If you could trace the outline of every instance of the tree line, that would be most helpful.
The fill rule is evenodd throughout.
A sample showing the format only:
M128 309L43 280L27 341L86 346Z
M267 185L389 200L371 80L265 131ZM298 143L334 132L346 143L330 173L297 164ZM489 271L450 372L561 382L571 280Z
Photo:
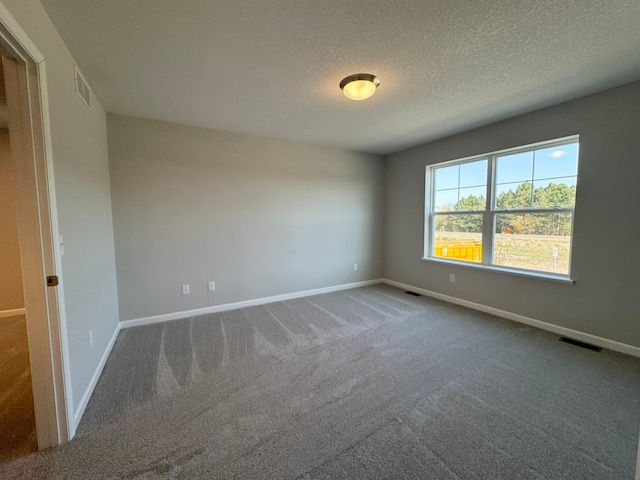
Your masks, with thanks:
M572 207L575 203L576 186L550 183L545 187L538 187L534 189L531 182L520 184L515 190L509 189L496 197L497 209L555 208L561 208ZM571 232L571 213L559 212L557 213L531 214L497 214L496 219L496 232L520 234L569 236ZM436 232L473 232L480 233L482 226L482 215L437 215ZM442 211L446 212L471 211L484 211L486 204L485 196L470 195L453 204L445 205Z

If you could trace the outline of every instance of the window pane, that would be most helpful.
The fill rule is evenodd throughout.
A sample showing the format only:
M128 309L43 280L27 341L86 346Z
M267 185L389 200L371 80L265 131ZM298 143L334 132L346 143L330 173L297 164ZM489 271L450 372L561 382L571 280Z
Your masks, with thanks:
M487 160L480 160L482 161L477 161L460 165L460 182L459 186L462 188L467 187L482 186L486 187L487 173Z
M541 208L565 208L575 206L576 184L576 177L566 177L550 180L540 180L534 182L534 206Z
M535 152L534 173L534 180L561 177L573 177L577 176L578 160L578 143L566 145L538 150Z
M434 255L436 257L453 259L480 263L482 259L482 214L463 214L461 215L436 215L434 219L435 225L435 232Z
M459 165L449 167L439 168L435 169L435 175L434 190L441 190L454 188L458 188L459 184Z
M563 274L569 274L570 241L572 218L572 213L546 213L544 214L496 214L495 222L494 253L493 264Z
M453 189L451 190L443 190L435 192L435 198L434 211L454 211L455 206L458 202L458 189Z
M486 187L471 187L469 188L461 188L459 191L459 200L454 209L458 211L478 211L486 209Z
M532 204L532 185L529 181L522 183L513 183L496 185L495 193L496 197L496 209L517 209L530 208Z
M533 152L525 152L512 155L497 157L496 174L496 182L497 184L521 182L532 180L533 166Z

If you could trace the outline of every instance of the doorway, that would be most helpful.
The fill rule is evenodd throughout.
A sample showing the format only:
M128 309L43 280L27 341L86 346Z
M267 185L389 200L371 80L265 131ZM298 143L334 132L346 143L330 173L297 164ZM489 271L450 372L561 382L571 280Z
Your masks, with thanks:
M8 110L4 82L4 71L0 62L0 293L0 392L0 462L22 456L37 450L37 445L34 408L25 313L22 268L19 245L17 216L15 198L16 191L13 177L8 124Z
M2 252L3 259L0 289L0 321L6 329L0 330L0 349L12 350L5 357L0 350L0 365L4 381L0 381L0 407L12 408L7 421L0 419L0 427L4 430L0 435L0 444L5 445L5 434L12 446L0 447L0 459L60 444L68 440L70 436L67 400L70 396L70 386L65 382L63 348L66 333L60 324L56 270L61 260L54 244L56 224L52 219L56 209L51 207L53 184L46 104L46 73L44 59L0 2L0 41L1 73L6 109L0 108L0 116L5 113L4 129L0 126L1 179L3 190L0 207L3 212L0 228L4 231L13 230L14 236L6 242L12 246Z

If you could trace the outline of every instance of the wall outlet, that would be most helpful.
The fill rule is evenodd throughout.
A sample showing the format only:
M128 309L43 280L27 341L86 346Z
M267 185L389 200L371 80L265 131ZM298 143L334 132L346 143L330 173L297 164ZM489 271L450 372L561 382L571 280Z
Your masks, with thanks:
M182 286L182 295L186 295L190 294L190 286L187 284L183 285Z
M353 265L353 271L358 271L358 265L357 263Z
M93 334L93 330L89 330L88 336L89 338L89 344L90 348L93 348L94 341Z
M210 292L215 291L215 282L213 281L209 281L208 284L208 291Z
M451 274L450 273L449 280L451 283L455 283L455 274Z

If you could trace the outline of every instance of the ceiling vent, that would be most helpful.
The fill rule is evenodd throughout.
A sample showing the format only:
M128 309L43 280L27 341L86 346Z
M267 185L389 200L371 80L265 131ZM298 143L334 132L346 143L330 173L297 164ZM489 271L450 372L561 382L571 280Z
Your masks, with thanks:
M76 92L83 101L89 110L91 110L91 91L86 81L77 66L75 64L75 84Z
M600 347L583 342L569 338L565 337L560 337L559 340L566 343L580 347L598 352L599 352L603 349Z

